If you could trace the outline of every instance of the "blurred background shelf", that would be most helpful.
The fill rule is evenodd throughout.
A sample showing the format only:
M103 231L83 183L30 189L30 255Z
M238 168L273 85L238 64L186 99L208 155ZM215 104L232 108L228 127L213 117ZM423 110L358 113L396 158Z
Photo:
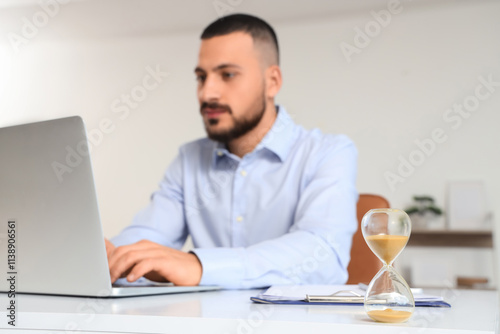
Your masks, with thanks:
M413 230L408 243L408 246L421 246L444 247L464 247L487 248L493 248L493 235L491 231L455 230Z

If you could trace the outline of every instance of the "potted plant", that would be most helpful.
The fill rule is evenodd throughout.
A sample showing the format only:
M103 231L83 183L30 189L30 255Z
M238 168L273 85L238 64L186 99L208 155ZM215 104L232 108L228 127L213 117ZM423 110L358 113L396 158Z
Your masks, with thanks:
M435 204L434 198L426 195L420 196L414 196L413 199L416 204L410 207L405 210L412 220L412 224L415 229L435 229L444 228L444 219L442 219L443 211L438 207Z

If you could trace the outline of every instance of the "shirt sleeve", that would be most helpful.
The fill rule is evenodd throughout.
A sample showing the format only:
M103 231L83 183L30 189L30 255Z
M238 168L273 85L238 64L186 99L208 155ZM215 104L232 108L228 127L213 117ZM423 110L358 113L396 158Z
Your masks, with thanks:
M179 249L183 246L188 234L185 222L182 180L182 158L180 152L166 171L158 190L152 194L150 204L136 215L133 220L132 224L127 227L118 235L110 240L117 246L130 244L146 239L168 247Z
M319 151L315 152L316 159L306 168L304 177L306 181L297 206L293 224L288 233L278 238L269 240L244 248L198 248L193 250L203 265L202 285L219 285L226 288L254 288L280 284L343 284L347 279L347 266L349 262L352 237L357 228L356 205L359 196L355 188L357 168L357 151L352 142L344 136L337 136L333 146L331 140L323 141Z

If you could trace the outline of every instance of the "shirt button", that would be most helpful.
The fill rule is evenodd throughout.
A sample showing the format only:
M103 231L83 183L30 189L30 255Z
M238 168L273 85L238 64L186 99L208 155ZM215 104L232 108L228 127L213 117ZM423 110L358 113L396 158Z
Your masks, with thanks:
M239 222L242 222L243 221L243 217L241 216L239 216L235 219Z
M240 174L243 176L246 176L247 174L248 173L244 170L241 170Z
M217 155L220 156L224 155L223 154L223 152L221 151L217 151Z

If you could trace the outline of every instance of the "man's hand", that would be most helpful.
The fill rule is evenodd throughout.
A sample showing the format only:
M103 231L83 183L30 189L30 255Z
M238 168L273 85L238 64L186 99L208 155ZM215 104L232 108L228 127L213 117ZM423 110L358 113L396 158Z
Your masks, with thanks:
M132 282L143 276L154 281L168 281L178 285L194 286L199 284L202 274L202 267L200 262L196 255L169 248L147 240L143 240L131 245L116 247L109 241L105 240L112 284L120 277L127 277L128 282Z
M110 255L115 249L116 248L113 243L111 243L106 237L105 239L105 243L106 251L108 260L109 262Z

